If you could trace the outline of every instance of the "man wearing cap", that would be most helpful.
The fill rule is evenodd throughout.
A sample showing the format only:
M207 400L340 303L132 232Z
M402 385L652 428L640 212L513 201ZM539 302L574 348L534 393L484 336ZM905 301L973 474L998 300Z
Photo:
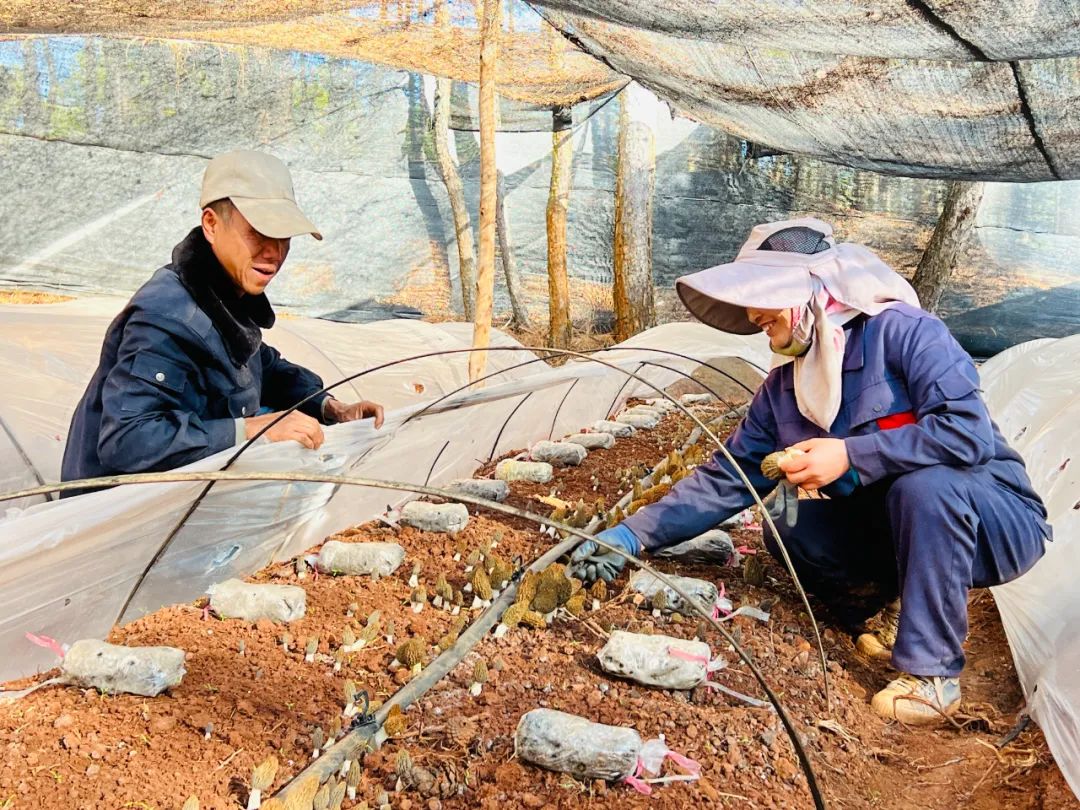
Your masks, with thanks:
M287 258L292 237L307 233L321 240L321 234L296 205L289 169L273 156L251 151L235 151L211 159L204 174L200 203L202 221L174 248L171 263L159 269L134 295L106 332L98 367L73 415L62 466L63 480L172 469L238 445L324 386L317 374L287 361L262 341L261 330L272 327L276 318L264 292ZM383 407L368 400L346 405L326 393L312 397L262 435L271 441L295 441L313 450L323 443L322 425L374 417L376 429L382 425Z
M858 649L889 662L902 674L874 696L871 706L879 715L911 724L933 724L959 709L969 588L998 585L1019 577L1038 561L1051 534L1044 506L1033 489L1020 456L1006 444L980 396L975 365L940 320L920 309L912 287L863 246L834 243L830 226L815 219L804 219L758 226L733 262L678 279L677 291L690 312L707 325L739 335L765 331L773 351L791 360L773 369L754 396L746 416L724 445L760 496L777 489L771 512L800 581L853 629L881 610L882 626L858 638ZM654 504L643 508L597 538L634 556L702 534L754 503L735 468L719 452ZM625 559L589 540L574 551L571 572L587 580L615 577ZM785 478L780 487L761 471L766 455L788 448L799 450L778 464ZM796 487L824 493L828 499L796 500ZM775 558L782 559L778 538L766 530L765 543Z

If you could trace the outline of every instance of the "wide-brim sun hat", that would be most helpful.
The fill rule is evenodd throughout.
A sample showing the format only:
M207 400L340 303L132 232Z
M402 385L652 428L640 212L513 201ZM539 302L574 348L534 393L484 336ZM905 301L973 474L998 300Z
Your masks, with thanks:
M743 335L757 333L761 328L749 320L746 310L750 307L761 309L784 309L806 304L813 294L812 267L835 261L835 246L830 225L814 218L801 218L756 226L733 261L681 277L676 282L676 291L689 312L700 321L721 331Z

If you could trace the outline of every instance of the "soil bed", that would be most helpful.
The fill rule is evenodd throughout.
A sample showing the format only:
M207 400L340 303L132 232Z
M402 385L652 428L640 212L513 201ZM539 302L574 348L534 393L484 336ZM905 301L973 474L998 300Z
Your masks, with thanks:
M290 626L214 619L197 604L168 607L113 631L109 642L177 646L189 652L186 680L169 695L152 699L50 687L0 709L0 808L179 808L190 794L198 796L203 808L236 808L246 802L252 768L272 753L282 762L272 793L309 763L313 728L328 730L343 708L343 685L347 677L381 702L408 680L407 669L390 669L398 643L421 634L428 644L428 661L455 618L429 604L419 613L412 612L408 580L417 561L429 594L439 573L457 590L466 584L465 560L453 561L455 551L499 539L495 552L505 560L531 561L554 542L531 523L472 508L473 520L457 538L370 523L336 534L333 539L395 541L406 547L407 560L394 575L380 579L298 575L290 563L263 570L250 581L301 584L307 592L308 615ZM650 689L604 676L595 661L606 627L693 638L698 621L657 619L622 594L625 574L599 611L558 619L544 631L516 628L499 640L489 635L448 678L406 712L406 730L368 758L358 798L372 805L384 789L394 808L551 807L811 807L791 746L775 715L702 687L689 693ZM987 591L973 593L961 729L911 730L881 722L869 712L868 697L890 677L887 669L857 656L850 639L822 622L836 706L826 710L810 627L781 565L763 553L765 586L747 586L739 568L661 564L662 570L722 583L733 602L769 608L769 623L738 617L728 624L762 668L801 731L829 806L879 808L1062 808L1076 805L1035 726L998 752L991 747L1013 724L1022 699L993 601ZM634 726L644 738L664 734L669 747L702 763L702 781L659 785L649 799L620 784L584 783L523 764L513 757L513 732L522 713L539 706L561 709L604 723ZM512 482L508 504L546 514L552 510L536 496L615 504L629 467L653 464L684 442L693 425L677 413L606 450L591 451L580 467L559 469L549 485ZM383 630L376 643L346 657L338 673L332 659L347 627L358 634L374 610L380 611ZM754 680L711 629L705 638L730 664L714 678L733 689L760 697ZM436 779L428 790L398 786L394 763L402 749ZM478 698L468 693L476 660L486 661L491 677ZM761 549L760 529L734 531L735 543ZM304 663L304 641L318 635L317 661ZM697 411L714 418L727 409L713 405ZM55 673L5 686L18 688ZM289 650L280 641L285 631L293 637ZM476 475L491 474L494 460ZM393 645L384 637L393 622Z

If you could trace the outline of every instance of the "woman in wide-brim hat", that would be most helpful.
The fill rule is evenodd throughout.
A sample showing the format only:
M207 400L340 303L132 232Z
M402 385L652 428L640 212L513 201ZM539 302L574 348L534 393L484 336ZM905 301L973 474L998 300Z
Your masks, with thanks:
M1005 443L979 394L975 365L938 318L920 309L912 287L864 246L834 243L830 226L812 218L757 226L734 261L678 279L676 288L685 306L699 320L722 331L743 334L764 331L782 362L768 375L726 447L762 497L777 486L760 471L764 456L787 447L800 450L780 463L784 479L775 502L788 511L776 525L801 581L853 629L878 613L876 630L858 637L860 651L889 661L902 674L874 696L872 706L880 715L912 724L934 724L959 709L969 588L997 585L1019 577L1037 562L1051 533L1043 504L1032 487L1020 456ZM718 453L664 496L598 537L635 555L669 546L715 527L754 502L726 458ZM624 559L589 541L574 551L572 571L586 580L615 578ZM824 492L829 498L793 502L794 487ZM777 538L766 532L765 545L778 557Z

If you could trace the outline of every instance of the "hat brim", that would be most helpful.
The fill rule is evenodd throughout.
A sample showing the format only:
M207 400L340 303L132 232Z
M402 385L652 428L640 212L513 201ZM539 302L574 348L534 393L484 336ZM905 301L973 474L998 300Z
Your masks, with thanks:
M781 309L802 305L810 300L813 290L811 278L804 265L786 265L739 260L676 279L676 290L684 305L691 314L703 323L724 332L743 335L753 334L762 330L747 318L747 308L768 309Z
M295 203L287 199L266 199L235 197L230 197L231 201L254 229L265 236L282 239L308 234L319 240L324 239L317 227L303 214Z

